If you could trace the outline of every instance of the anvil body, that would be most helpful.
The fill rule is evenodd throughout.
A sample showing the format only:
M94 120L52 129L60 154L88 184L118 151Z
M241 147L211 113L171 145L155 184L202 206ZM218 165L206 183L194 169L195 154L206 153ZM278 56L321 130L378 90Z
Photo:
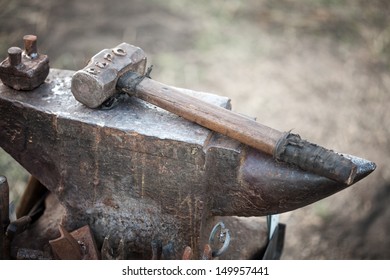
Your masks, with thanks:
M277 163L269 156L135 98L123 95L112 110L96 110L87 108L75 100L70 91L70 83L73 72L53 69L44 84L32 92L19 92L0 84L0 146L14 158L53 193L64 207L66 212L62 222L69 230L89 224L100 246L105 236L110 236L117 244L122 238L134 257L147 258L151 256L151 241L158 239L164 243L173 242L175 257L180 258L185 246L192 246L197 257L204 244L205 229L213 216L261 216L290 211L317 201L345 188L346 186L326 178L306 172L284 163ZM204 93L182 90L184 94L190 94L217 105L230 108L229 98ZM357 181L375 169L373 163L351 156L359 165Z

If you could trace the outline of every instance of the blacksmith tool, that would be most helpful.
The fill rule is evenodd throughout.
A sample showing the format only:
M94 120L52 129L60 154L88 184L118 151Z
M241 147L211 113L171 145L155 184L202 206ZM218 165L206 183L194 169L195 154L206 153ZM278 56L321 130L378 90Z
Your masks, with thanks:
M17 235L23 232L33 223L41 216L45 209L44 203L47 193L43 195L35 202L35 203L26 215L19 217L15 220L11 222L8 226L6 231L7 237L11 240Z
M184 95L172 87L160 83L149 78L145 71L147 59L142 49L125 43L123 43L112 49L105 49L93 56L85 68L76 72L73 76L71 90L76 99L90 108L97 108L119 91L125 92L207 128L232 138L261 151L273 156L276 160L293 164L303 169L348 185L352 184L356 175L357 167L352 161L337 153L301 139L299 135L288 132L280 132L241 115L190 96Z
M31 90L42 84L45 80L49 73L49 59L47 55L38 53L37 44L37 36L33 35L26 35L23 37L25 50L23 51L18 47L12 47L8 49L8 57L0 63L0 78L5 85L17 90Z
M92 110L76 101L70 90L73 71L52 69L45 84L26 94L18 94L12 89L0 84L0 146L49 189L65 209L61 222L69 230L89 224L100 249L106 236L117 246L123 242L128 257L142 259L152 259L151 241L158 239L165 244L173 242L174 258L181 260L185 246L192 247L194 260L201 258L204 251L203 245L208 243L209 234L217 216L227 224L226 219L233 217L262 216L290 211L302 207L331 195L347 187L345 184L308 172L286 163L276 161L269 155L153 106L139 99L124 94L119 96L119 103L110 110ZM178 89L182 95L191 95L218 106L229 108L230 102L228 98L211 94ZM354 183L371 173L375 168L375 163L352 156L344 155L358 166ZM241 255L248 250L239 249L235 256L231 251L221 256L238 259L248 257ZM230 241L230 248L239 242L244 247L247 239ZM234 227L228 226L234 237Z

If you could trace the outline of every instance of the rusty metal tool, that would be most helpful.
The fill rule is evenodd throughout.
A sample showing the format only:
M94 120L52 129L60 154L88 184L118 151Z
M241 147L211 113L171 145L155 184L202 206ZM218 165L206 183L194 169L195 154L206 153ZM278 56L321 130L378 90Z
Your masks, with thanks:
M8 57L0 63L0 78L5 85L17 90L31 90L42 84L45 80L49 72L49 59L47 55L38 53L37 44L37 36L33 35L26 35L23 37L24 43L24 51L18 47L12 47L8 49Z
M41 216L44 211L45 208L44 203L47 193L43 195L35 202L35 203L26 215L19 217L15 220L9 223L9 224L6 231L7 237L11 240L17 235L23 232L33 223Z
M348 185L352 184L356 175L357 167L352 161L337 153L301 139L299 135L288 132L281 132L236 113L181 93L174 88L150 79L148 74L144 74L146 63L146 57L142 49L125 43L123 43L110 50L106 49L93 56L85 68L75 73L72 79L72 92L76 99L90 108L96 108L119 91L125 92L207 128L230 137L243 143L273 156L275 160L287 162L304 169Z
M10 221L9 218L9 186L6 177L2 176L0 176L0 260L7 259L9 259L10 250L9 245L9 241L6 235L6 230Z
M20 217L20 218L12 222L8 225L6 233L8 238L12 240L15 236L25 231L30 225L32 221L31 217L27 215L27 216Z
M113 245L123 240L128 257L152 259L151 243L157 237L165 243L171 239L174 243L174 258L181 260L185 246L192 247L194 259L201 259L210 231L215 224L215 216L262 216L289 211L302 207L345 189L346 185L303 170L282 162L276 162L271 156L153 106L137 98L121 95L117 106L109 111L89 109L75 100L70 91L73 71L52 69L46 86L35 89L33 94L17 94L8 87L0 84L0 146L41 182L62 205L65 213L61 220L66 228L78 228L88 223L100 248L109 234ZM225 97L179 89L182 94L192 95L218 106L230 107L229 99ZM371 173L375 168L375 163L352 156L344 155L353 161L358 167L354 183Z
M92 233L88 225L84 226L69 233L64 227L63 225L59 225L59 229L60 235L57 239L51 240L49 242L53 252L58 259L65 260L95 260L99 259L99 255L95 241Z

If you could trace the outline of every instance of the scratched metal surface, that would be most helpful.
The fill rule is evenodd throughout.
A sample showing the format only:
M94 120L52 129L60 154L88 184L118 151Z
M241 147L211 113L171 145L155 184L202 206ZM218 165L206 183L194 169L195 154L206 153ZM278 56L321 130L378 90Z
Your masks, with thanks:
M66 210L66 214L62 222L70 228L76 228L88 223L96 235L98 244L109 234L117 245L122 238L127 248L134 253L133 257L150 257L150 242L157 237L165 242L176 241L175 257L180 257L182 246L191 245L195 250L203 245L199 239L210 215L253 216L290 211L326 197L346 187L328 179L305 172L287 164L275 162L272 158L253 149L249 149L233 140L214 134L210 137L210 131L137 99L124 96L118 106L108 111L88 109L76 101L70 91L72 71L52 70L47 82L38 89L31 92L17 92L4 86L0 87L0 123L1 131L0 145L54 193ZM218 105L231 106L227 98L201 93L195 93L204 99ZM371 172L367 161L359 159L361 178Z
M71 79L74 72L66 70L51 69L50 73L44 84L34 91L17 91L9 88L2 84L0 86L0 91L3 99L7 99L16 101L27 107L34 106L43 112L47 112L56 116L99 126L109 127L129 132L136 131L137 133L162 139L169 139L178 141L182 141L194 144L203 145L209 134L209 130L155 106L133 97L124 94L116 106L112 109L108 110L90 109L78 102L73 96L70 90ZM230 108L230 100L229 98L202 92L194 92L184 89L179 89L185 94L195 95L198 98L222 107ZM144 110L148 108L152 110Z
M164 241L175 240L175 256L179 257L182 246L189 245L196 249L201 228L200 224L206 211L205 205L208 199L206 195L205 156L204 147L209 137L210 131L135 98L124 96L116 107L107 111L87 108L76 101L70 91L70 83L73 72L53 69L44 85L31 92L16 91L2 85L0 89L0 100L1 114L4 118L0 119L1 134L0 145L37 178L55 195L67 211L62 223L72 229L88 223L95 233L99 245L108 234L116 244L123 239L134 257L148 258L150 254L150 243L155 237ZM229 106L229 99L208 94L195 93L205 100L218 105Z

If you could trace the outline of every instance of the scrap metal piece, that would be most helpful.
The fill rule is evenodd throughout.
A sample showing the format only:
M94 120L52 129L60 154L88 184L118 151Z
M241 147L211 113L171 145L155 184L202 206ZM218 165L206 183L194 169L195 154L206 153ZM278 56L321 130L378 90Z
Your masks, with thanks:
M50 240L49 243L51 247L53 252L58 259L65 260L95 260L99 259L99 256L96 244L89 226L87 225L75 230L70 233L65 230L64 226L60 224L59 229L61 236L54 240Z
M31 90L41 85L45 80L49 73L49 59L47 55L39 54L37 48L37 36L33 35L27 35L23 37L25 48L24 53L19 47L12 47L8 49L8 57L0 63L0 78L4 84L16 90Z
M71 232L70 234L77 242L81 249L82 255L82 259L85 260L96 260L100 259L100 255L92 232L88 224L84 226Z
M60 224L59 227L60 237L56 239L48 241L51 247L53 252L58 259L65 260L81 260L83 257L83 253L81 249L80 245L76 239Z

